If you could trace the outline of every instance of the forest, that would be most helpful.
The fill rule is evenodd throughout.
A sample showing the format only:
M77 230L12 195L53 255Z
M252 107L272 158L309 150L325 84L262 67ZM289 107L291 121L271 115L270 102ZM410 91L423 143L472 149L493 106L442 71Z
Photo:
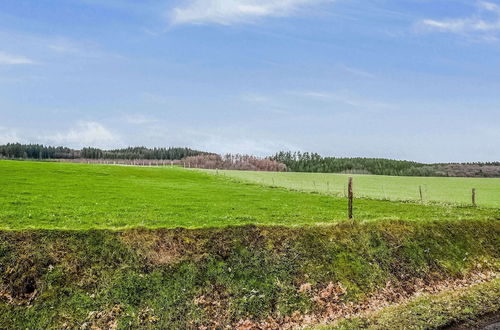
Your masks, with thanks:
M188 148L173 147L163 148L129 147L120 149L106 150L90 147L86 147L78 150L60 146L56 147L50 146L46 146L39 144L30 144L10 143L5 145L0 145L0 157L15 159L77 159L81 158L88 159L131 159L178 160L187 157L200 155L208 153Z
M215 153L196 150L184 147L153 148L141 147L130 147L119 149L106 150L92 147L86 147L79 150L61 146L47 146L39 144L30 144L11 143L0 146L0 158L17 159L74 161L83 160L95 161L104 160L119 161L117 160L132 161L135 165L137 160L141 160L143 165L148 164L157 165L157 161L167 160L176 161L176 165L199 168L214 169L268 171L275 171L327 173L370 174L380 175L403 176L472 177L500 177L500 162L448 163L425 164L413 161L378 158L367 158L325 157L313 152L301 152L281 151L270 157L259 157L251 155L230 154L220 155Z
M379 158L360 158L362 157L349 158L323 157L316 153L303 152L280 151L271 158L280 163L285 164L288 171L297 172L338 173L367 174L399 176L453 176L476 177L500 177L500 162L443 164L428 164L411 161Z

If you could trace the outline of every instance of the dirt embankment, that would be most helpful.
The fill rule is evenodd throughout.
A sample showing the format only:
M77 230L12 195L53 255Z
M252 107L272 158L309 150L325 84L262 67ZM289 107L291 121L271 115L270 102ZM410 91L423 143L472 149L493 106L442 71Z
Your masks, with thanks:
M379 221L368 223L344 223L328 226L300 227L279 227L251 226L190 230L183 229L167 230L138 229L123 231L0 231L0 328L105 328L122 327L145 328L220 328L224 327L259 328L282 328L322 324L376 310L422 294L439 292L449 287L462 288L491 280L499 271L500 224L496 221L452 221L430 222Z

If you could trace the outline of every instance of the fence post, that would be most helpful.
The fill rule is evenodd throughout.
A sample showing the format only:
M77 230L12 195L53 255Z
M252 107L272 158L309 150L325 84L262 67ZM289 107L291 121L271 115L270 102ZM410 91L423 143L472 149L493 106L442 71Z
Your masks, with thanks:
M353 196L352 181L352 177L349 177L348 180L348 218L351 219L353 218Z
M476 189L474 188L472 188L472 203L473 207L474 207L478 206L476 204Z
M419 187L419 189L420 199L422 203L423 201L422 188L420 184Z

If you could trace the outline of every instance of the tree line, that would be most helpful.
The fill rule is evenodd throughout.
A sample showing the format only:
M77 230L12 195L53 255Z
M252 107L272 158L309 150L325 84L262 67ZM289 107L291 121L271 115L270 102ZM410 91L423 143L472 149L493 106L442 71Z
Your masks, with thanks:
M173 147L167 148L157 148L135 147L130 147L121 149L103 150L96 148L92 148L88 147L81 150L81 158L96 159L128 159L132 160L136 159L157 160L179 160L191 156L204 155L209 153L188 148Z
M266 171L279 171L333 173L366 174L401 176L444 176L467 177L500 177L500 162L447 163L427 164L411 161L397 160L378 158L349 158L323 157L317 153L281 151L270 157L261 158L249 155L230 154L221 156L216 154L187 148L173 147L165 148L130 147L121 149L105 150L91 147L87 147L80 150L60 146L56 147L37 144L8 143L10 144L0 145L0 158L16 159L63 160L115 160L130 161L131 164L164 164L163 160L180 160L175 164L193 167L208 168ZM148 159L153 162L143 162Z
M130 147L121 149L105 150L97 148L88 147L78 150L65 147L60 147L46 146L39 144L31 144L9 143L10 144L0 145L0 157L14 159L78 159L82 158L87 159L126 159L177 160L187 157L208 154L208 153L188 148L173 147L167 148Z
M186 167L212 169L239 170L264 171L273 171L277 172L286 171L286 167L284 164L272 159L268 157L262 158L250 155L232 154L226 154L222 156L217 154L210 154L206 155L200 155L187 157L182 160L182 166Z
M288 171L299 172L342 173L351 173L399 176L463 176L486 177L498 177L500 168L500 162L449 164L427 164L411 161L397 160L378 158L349 158L323 157L316 153L302 152L281 151L275 154L272 158L278 162L285 164Z

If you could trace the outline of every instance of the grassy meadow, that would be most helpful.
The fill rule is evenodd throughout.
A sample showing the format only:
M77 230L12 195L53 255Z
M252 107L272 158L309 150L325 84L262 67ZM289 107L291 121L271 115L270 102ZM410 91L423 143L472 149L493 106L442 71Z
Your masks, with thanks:
M420 201L419 185L422 189L423 202L436 202L467 205L471 203L471 189L476 188L476 201L478 206L500 208L500 178L462 178L440 177L415 177L348 174L318 173L238 171L219 170L217 174L270 186L276 186L294 190L344 196L348 177L352 176L354 180L354 188L355 196L369 198L402 201ZM205 170L215 174L215 170Z
M346 199L342 197L291 191L282 188L268 187L249 182L236 182L226 177L174 167L143 167L16 161L0 161L0 228L17 230L33 228L52 229L121 229L134 227L163 228L185 227L192 228L251 224L274 225L309 225L330 223L346 219ZM434 220L495 219L500 216L498 209L465 207L445 205L426 205L364 199L356 199L354 209L355 217L360 220L374 220L381 219L430 221ZM273 174L279 177L288 174Z
M173 167L145 167L0 160L0 329L93 328L142 329L229 328L271 325L275 328L314 326L326 320L345 319L346 328L356 325L418 325L433 320L433 328L499 309L497 272L499 268L499 208L450 204L406 202L356 198L354 204L355 222L346 221L347 200L339 195L297 191L234 178L229 176ZM431 301L421 295L415 302L405 303L417 292L463 289L458 299L447 293ZM385 306L379 299L391 301L390 309L383 309L374 317L349 318L354 310L369 311L370 306ZM398 317L409 313L414 317Z

